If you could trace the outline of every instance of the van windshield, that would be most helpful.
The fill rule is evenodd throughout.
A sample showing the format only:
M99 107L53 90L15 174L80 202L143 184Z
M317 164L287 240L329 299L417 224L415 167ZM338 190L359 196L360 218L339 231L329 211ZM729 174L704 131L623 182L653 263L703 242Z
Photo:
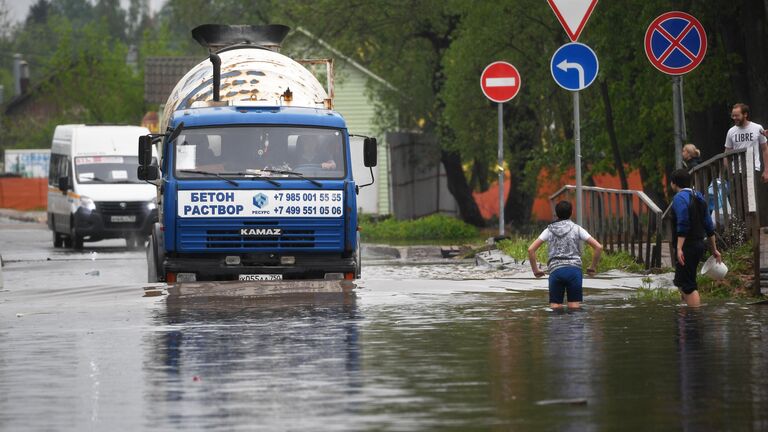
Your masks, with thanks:
M249 177L296 178L295 173L311 178L336 179L345 178L346 166L342 143L343 137L341 130L290 126L274 126L266 127L244 126L240 127L184 129L175 142L174 172L177 178L195 178L206 177L202 172L230 177Z
M78 183L144 183L137 178L138 156L89 156L87 157L75 157L74 161L75 167L75 172Z

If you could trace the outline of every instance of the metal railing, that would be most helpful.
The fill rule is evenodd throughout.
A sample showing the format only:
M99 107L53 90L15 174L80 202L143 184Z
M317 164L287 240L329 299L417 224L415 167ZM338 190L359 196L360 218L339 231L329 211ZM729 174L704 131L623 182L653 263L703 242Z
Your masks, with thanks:
M732 227L732 220L738 220L747 224L756 211L756 204L753 186L755 173L752 159L754 151L750 148L731 151L717 155L698 165L691 170L692 180L692 188L702 193L707 199L712 218L719 233ZM670 210L669 208L665 212L665 217Z
M586 186L582 186L584 228L601 243L607 252L623 251L628 253L648 269L661 266L662 211L643 191L614 189ZM549 197L554 215L554 207L558 201L565 200L574 201L576 186L566 185Z
M753 151L751 148L731 151L719 154L696 166L690 171L692 178L692 188L704 195L708 204L708 211L713 220L717 232L721 234L738 226L736 220L744 224L746 239L752 239L754 230L748 229L756 224L759 229L759 222L756 217L756 201L754 186ZM671 202L663 214L663 220L671 222ZM667 237L668 241L672 239L675 228L670 226Z

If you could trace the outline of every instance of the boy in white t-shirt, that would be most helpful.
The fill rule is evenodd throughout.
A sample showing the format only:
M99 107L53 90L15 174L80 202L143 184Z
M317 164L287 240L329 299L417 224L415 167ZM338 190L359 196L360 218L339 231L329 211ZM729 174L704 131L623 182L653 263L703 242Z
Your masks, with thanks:
M582 289L583 277L581 255L581 242L586 241L594 250L592 264L587 271L589 275L594 276L603 246L584 229L570 220L572 209L570 202L566 201L561 201L556 205L555 210L558 220L549 225L531 245L528 249L529 259L533 273L538 278L546 274L537 267L536 252L544 242L548 242L549 298L550 308L557 309L562 308L565 294L567 290L568 309L578 309L583 298Z

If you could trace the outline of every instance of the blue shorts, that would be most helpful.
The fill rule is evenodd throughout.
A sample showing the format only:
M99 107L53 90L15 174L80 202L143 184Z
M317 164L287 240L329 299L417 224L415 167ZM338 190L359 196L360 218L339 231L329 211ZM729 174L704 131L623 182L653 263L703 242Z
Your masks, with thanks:
M559 268L549 274L549 303L562 304L564 300L564 296L567 291L567 298L568 302L581 302L583 297L582 290L583 273L581 268L572 266L568 266Z

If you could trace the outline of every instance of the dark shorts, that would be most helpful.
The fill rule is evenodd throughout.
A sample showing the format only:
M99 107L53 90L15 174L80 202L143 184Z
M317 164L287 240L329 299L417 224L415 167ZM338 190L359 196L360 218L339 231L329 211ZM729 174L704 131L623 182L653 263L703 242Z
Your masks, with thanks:
M685 266L681 266L674 255L675 267L674 285L678 287L684 294L690 294L697 289L697 283L696 281L698 265L703 257L705 249L705 245L703 241L690 242L686 241L683 246L683 253L685 261Z
M568 302L581 302L583 297L582 292L582 284L583 276L581 267L567 266L558 268L549 275L549 303L562 304L564 300L564 296L567 291L567 298Z

